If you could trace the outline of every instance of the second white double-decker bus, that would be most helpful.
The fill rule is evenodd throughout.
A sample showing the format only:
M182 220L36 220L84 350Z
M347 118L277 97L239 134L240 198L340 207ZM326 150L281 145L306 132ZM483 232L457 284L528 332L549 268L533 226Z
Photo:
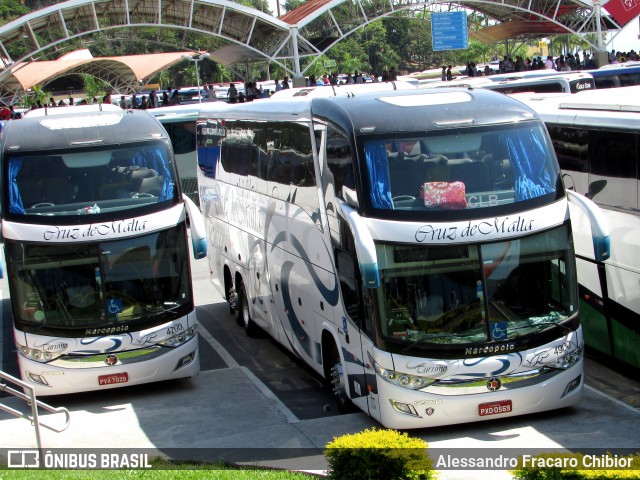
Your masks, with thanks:
M208 231L208 250L213 283L230 303L232 312L249 333L259 326L327 379L343 411L352 403L389 428L419 428L537 412L572 405L580 399L583 385L583 339L579 321L575 263L568 204L558 164L543 123L530 109L507 96L490 91L453 89L371 93L347 97L255 102L217 111L215 105L203 108L197 126L200 200ZM581 196L571 197L591 214L606 259L606 226L598 224L598 208Z
M199 372L197 322L192 291L188 238L187 214L190 210L191 236L195 258L205 257L204 224L195 204L181 194L171 144L161 124L146 112L117 110L89 111L70 107L53 116L31 116L6 124L1 137L2 186L2 228L19 366L23 381L33 386L37 395L66 394L193 376Z

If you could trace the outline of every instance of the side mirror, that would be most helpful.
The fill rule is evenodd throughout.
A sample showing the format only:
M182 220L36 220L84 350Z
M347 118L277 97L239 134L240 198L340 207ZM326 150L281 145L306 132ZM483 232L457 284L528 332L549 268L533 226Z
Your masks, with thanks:
M591 183L590 182L588 193L584 194L587 198L592 199L599 193L603 191L607 184L607 180L601 179L602 180L597 180Z
M182 195L189 219L190 223L190 230L194 259L201 259L207 256L206 230L204 221L201 212L195 203L185 194Z
M575 184L573 179L571 175L566 173L562 174L562 179L566 189L568 190L575 191Z

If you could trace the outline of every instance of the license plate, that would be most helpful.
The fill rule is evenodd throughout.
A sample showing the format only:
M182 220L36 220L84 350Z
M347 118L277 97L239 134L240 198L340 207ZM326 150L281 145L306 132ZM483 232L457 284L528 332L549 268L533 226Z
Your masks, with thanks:
M103 375L98 377L98 381L99 385L110 385L124 383L128 382L128 373L124 372L123 373L119 373L107 375Z
M512 411L512 400L503 400L501 401L491 402L479 404L478 407L479 415L482 416L493 415L497 414L508 413Z

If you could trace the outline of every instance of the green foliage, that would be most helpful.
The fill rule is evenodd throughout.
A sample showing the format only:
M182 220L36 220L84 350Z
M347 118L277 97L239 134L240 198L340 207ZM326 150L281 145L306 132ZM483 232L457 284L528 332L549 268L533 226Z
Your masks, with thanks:
M101 102L102 98L107 93L111 91L111 86L106 82L87 74L80 74L81 79L82 78L85 97L88 103L93 103L94 98Z
M49 96L47 92L42 89L40 85L34 85L28 95L23 99L23 103L25 107L30 107L34 106L38 104L43 105L46 103Z
M372 428L359 433L346 435L336 438L327 444L325 452L330 468L330 478L337 480L365 480L369 479L418 480L427 480L433 478L432 461L427 452L428 444L420 439L409 437L407 433L401 433L394 430L384 430Z
M0 3L0 25L3 25L25 14L29 13L29 8L24 5L18 0L2 0Z
M526 460L522 457L519 462L519 467L511 472L516 480L626 480L640 480L640 454L630 455L626 457L620 457L630 462L630 469L604 469L590 468L595 464L594 458L599 459L600 455L590 456L579 453L545 453ZM611 454L606 454L610 458L616 458Z

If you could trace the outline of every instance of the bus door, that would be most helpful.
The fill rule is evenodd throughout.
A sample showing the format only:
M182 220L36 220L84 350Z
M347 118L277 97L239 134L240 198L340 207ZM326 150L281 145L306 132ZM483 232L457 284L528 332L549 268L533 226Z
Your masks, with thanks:
M356 252L355 240L345 210L350 212L352 218L359 218L354 209L357 205L357 196L354 179L352 151L347 135L335 126L329 124L326 129L324 142L321 149L320 162L322 166L322 189L327 218L328 232L326 232L334 255L334 269L340 292L332 319L337 333L336 346L339 353L345 389L352 402L376 419L380 420L379 408L377 409L375 376L373 370L366 368L365 351L373 349L372 334L371 311L367 289L363 287L363 281ZM325 357L324 362L330 367L334 359Z

